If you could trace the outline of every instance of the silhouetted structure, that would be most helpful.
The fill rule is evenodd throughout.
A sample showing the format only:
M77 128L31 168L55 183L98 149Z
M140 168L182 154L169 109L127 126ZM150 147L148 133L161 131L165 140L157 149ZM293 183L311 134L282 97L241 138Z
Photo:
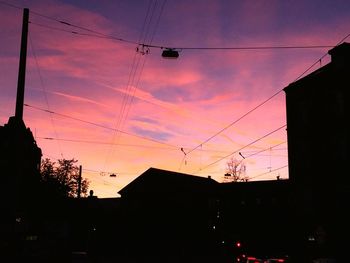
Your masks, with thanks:
M80 243L84 244L83 236L89 233L88 254L99 263L106 259L122 262L151 261L156 262L233 262L236 256L243 253L259 256L264 255L285 255L289 253L290 239L290 209L292 201L290 194L290 184L288 180L265 181L261 182L219 183L212 179L154 168L150 168L118 192L122 197L111 199L106 203L103 199L91 198L76 200L71 218L76 222L81 221L85 224L78 227L81 234L75 237L80 237ZM235 250L235 244L239 241L243 246ZM101 203L105 204L105 210L101 210Z
M19 119L15 117L11 117L6 125L0 127L0 178L1 182L0 207L1 214L0 221L0 249L2 256L6 256L7 254L11 257L22 254L23 248L23 240L30 236L33 229L37 227L36 213L39 209L38 205L41 197L38 192L39 188L40 178L39 170L41 155L41 150L36 144L30 129L26 128L23 120Z
M36 190L35 185L39 182L40 178L39 172L42 153L40 148L38 147L30 129L26 127L22 119L19 119L15 117L11 117L6 125L0 127L0 151L1 181L3 186L8 186L2 189L2 192L13 198L26 198Z
M0 178L2 187L0 199L2 212L0 228L1 248L4 252L21 254L23 249L21 241L28 237L33 230L40 224L36 217L39 210L39 190L40 176L39 172L42 153L36 142L30 129L26 127L23 118L23 108L26 62L27 40L29 10L24 8L19 68L16 105L15 116L9 118L8 123L0 127L0 160L1 174Z
M299 255L298 262L308 262L305 257L316 258L337 258L341 263L341 254L345 255L347 239L350 233L349 228L350 217L346 211L349 206L350 196L350 179L348 169L350 158L349 152L350 146L350 135L348 121L350 117L349 108L350 43L343 43L329 51L331 62L301 79L291 84L284 89L286 93L288 147L289 155L289 175L294 187L293 193L297 199L297 204L295 212L298 216L295 223L300 229L295 241Z
M121 196L121 205L123 220L123 226L122 243L125 247L125 258L147 261L188 262L191 258L195 262L203 262L213 257L215 250L213 224L215 208L212 204L215 199L217 182L212 179L153 168L150 168L118 192Z

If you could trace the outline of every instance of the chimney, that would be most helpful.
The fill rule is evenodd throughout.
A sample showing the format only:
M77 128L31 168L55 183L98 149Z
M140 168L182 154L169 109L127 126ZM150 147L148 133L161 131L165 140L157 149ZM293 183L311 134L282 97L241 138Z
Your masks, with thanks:
M350 43L345 42L341 44L328 51L328 54L331 55L331 61L337 65L342 66L346 64L348 60L349 62L350 60Z

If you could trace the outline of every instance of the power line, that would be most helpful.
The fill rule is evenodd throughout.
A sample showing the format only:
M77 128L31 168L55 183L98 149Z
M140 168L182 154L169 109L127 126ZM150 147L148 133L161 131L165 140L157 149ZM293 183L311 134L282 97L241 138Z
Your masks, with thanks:
M140 52L136 52L134 58L132 67L129 75L128 82L126 88L127 89L124 95L122 103L121 112L117 121L116 127L116 131L113 136L113 140L114 142L118 130L123 130L124 125L127 120L132 104L134 100L135 94L139 84L146 61L146 58L144 58L138 76L136 76L138 67L139 67L141 59L141 55L145 54L143 50ZM144 40L141 42L145 43L147 39L149 33L151 22L155 12L157 1L154 2L152 11L150 15L149 14L151 7L151 1L150 1L144 21L143 27L140 34L139 41L140 42L143 36ZM164 1L159 15L151 37L150 43L152 43L155 33L159 23L160 18L162 14L164 6L166 1ZM105 161L105 165L106 165L108 157L113 154L114 149L113 144L108 154ZM138 53L138 58L135 67L135 58Z
M287 165L283 165L285 166L282 166L278 168L276 168L270 171L262 173L253 177L248 178L251 179L252 179L263 176L264 175L277 171L285 168L289 166Z
M249 51L266 50L301 49L315 49L332 48L335 46L329 45L301 45L279 46L251 46L219 47L174 47L159 45L155 45L147 44L140 42L133 41L127 40L117 37L100 33L96 34L92 34L84 33L76 31L72 31L41 24L40 23L29 21L34 25L50 29L64 32L77 35L108 39L111 40L116 40L121 42L125 42L129 44L134 44L146 48L168 49L181 50L223 50Z
M267 46L263 47L182 47L178 49L202 49L215 50L220 49L224 50L229 49L236 50L240 49L249 50L256 49L254 50L261 49L279 49L302 48L313 48L334 47L332 46L272 46L268 47ZM93 33L102 37L112 37L105 34L103 34L93 30L91 30L85 27L77 26L73 24L60 20L55 19L51 19L64 25L65 25L73 27ZM208 139L208 141L215 137L222 132L234 124L230 125L224 128L216 134L212 136ZM143 46L148 47L160 48L164 48L163 46L142 44ZM301 77L315 65L319 60L315 63L300 75L296 80L297 80ZM40 15L49 19L50 19L51 18L34 12L32 13L39 15ZM191 150L190 151L190 152L196 149L202 145L204 143L201 143L201 144ZM116 38L116 40L122 41L126 41L125 40L120 38ZM344 38L341 42L345 40L350 34ZM131 42L129 43L138 44L137 42ZM323 59L327 54L326 54L320 58ZM280 91L276 93L276 95L282 91L281 89ZM19 8L15 6L14 6L12 7ZM3 1L0 2L4 3ZM13 5L8 5L11 6ZM207 142L206 140L205 143Z
M286 124L272 131L257 139L248 144L233 152L225 156L224 156L213 162L198 170L201 171L219 162L224 159L225 159L234 154L238 152L239 152L245 148L246 148L265 138L274 133L280 130L285 127L286 127Z
M107 174L111 174L115 172L111 172L110 170L110 172L98 170L84 168L82 169L88 172L94 173L98 173L100 174L102 173ZM134 175L134 173L119 172L116 174L121 175Z
M115 40L120 42L124 42L130 44L134 44L144 48L170 49L179 50L208 50L215 51L219 50L226 51L224 50L231 51L246 51L269 50L281 50L302 49L315 49L332 48L335 46L329 45L303 45L275 46L245 46L223 47L174 47L159 45L154 45L142 43L121 38L101 33L96 34L96 31L94 31L95 34L82 33L82 32L66 30L61 28L58 28L30 21L34 25L50 29L64 32L77 35L108 39L111 40Z
M55 140L68 142L81 143L95 144L108 145L114 145L130 147L150 148L154 149L169 150L175 150L177 151L179 149L172 147L160 147L144 145L131 144L127 144L108 142L99 141L87 140L67 139L61 138L46 137L42 137L38 136L40 137L36 137L37 139L50 140Z
M0 1L0 5L1 4L17 9L23 9L23 8L13 4L9 3L5 1Z
M213 50L255 50L278 49L293 49L326 48L335 47L328 45L323 45L310 46L301 45L297 46L265 46L255 47L251 46L241 47L178 47L174 49L185 50L183 49ZM221 133L246 116L260 107L268 101L284 90L282 89L263 102L245 114L240 118L230 124L222 129L218 132L189 151L187 154L195 150L205 143L206 143ZM101 33L94 30L91 30L85 27L77 26L71 23L66 22L61 20L52 19L62 24L74 27L85 30L104 37L111 37ZM303 76L307 72L320 60L321 60L328 54L325 54L318 60L302 73L296 80ZM144 39L142 47L164 48L168 48L158 45L146 44ZM340 41L340 43L346 39L350 34L349 34ZM132 41L126 41L134 44L140 44L139 43ZM125 41L124 39L118 38L114 39L121 41Z
M59 113L38 107L27 104L24 104L24 106L28 107L45 112L53 114L66 118L70 119L84 123L92 125L98 127L110 130L117 131L115 130L117 129L106 126L88 121L87 121L74 117L64 114ZM118 130L118 132L139 138L145 140L165 145L176 148L179 148L175 146L170 144L145 137L134 134L129 133L124 131Z
M327 53L325 53L325 54L309 67L297 77L294 81L294 82L298 80L303 76L312 68L326 56L329 54ZM348 35L347 35L340 40L335 46L332 47L334 47L339 45L347 39L350 35L349 33Z
M281 49L279 50L286 49L311 49L330 48L334 46L326 45L309 45L311 46L303 45L296 45L294 46L251 46L231 47L171 47L153 46L149 46L152 47L159 48L164 49L164 48L180 50L248 50L272 50Z
M245 151L241 153L246 153L244 154L249 153L254 153L254 154L258 152L259 153L261 152L256 150L255 151L251 150L253 151ZM274 151L285 151L289 148L276 148L278 149L274 149ZM265 151L269 149L270 148L266 149L263 149L263 151ZM283 143L287 143L285 142L287 141L283 142Z
M243 157L248 158L249 158L253 156L257 155L261 153L269 150L279 146L286 143L286 141L284 141L271 147L267 148L261 150L246 156Z
M89 140L69 139L65 138L61 138L47 137L37 136L36 139L47 140L57 140L66 142L81 143L93 144L108 145L116 145L124 147L148 148L150 149L169 150L174 150L178 151L178 147L161 147L146 145L137 144L133 144L117 143L101 141ZM226 151L211 149L204 149L206 150L201 149L202 152L206 152L223 153L227 154L230 151ZM274 145L276 146L269 147L268 149L264 149L260 151L254 151L254 153L245 157L247 158L265 151L271 148L278 146L279 145ZM286 148L282 149L275 149L275 151L278 150L286 150ZM286 142L281 143L282 144Z
M83 166L82 170L85 171L93 173L106 174L111 174L115 172L109 171L103 171L99 170L99 171L93 169L85 168ZM59 157L55 157L51 155L49 155L45 153L43 153L43 156L47 156L49 160L50 159L59 160L61 159ZM134 173L118 172L119 175L134 175Z
M170 147L161 147L146 145L137 144L133 144L117 143L101 141L89 140L85 140L71 139L61 138L45 137L37 136L36 139L47 140L55 140L67 142L78 143L94 144L101 145L117 145L123 147L148 148L147 149L169 150L174 150L178 151L178 148ZM253 156L258 155L261 153L274 148L282 144L286 143L287 142L283 142L268 148L257 151L249 155L244 155L245 159ZM230 153L227 151L213 150L207 149L205 150L200 150L203 152L207 152L226 153ZM284 148L282 149L274 149L275 151L278 150L282 150L284 151L288 148Z
M262 106L270 100L276 96L284 90L282 89L277 92L264 101L253 108L234 121L229 124L210 137L199 144L195 147L188 151L187 154L191 153L192 152L211 140L226 130L241 120L257 109Z
M331 48L335 46L329 45L289 45L257 46L253 46L219 47L206 47L202 46L194 47L188 47L184 46L180 47L164 45L147 44L144 42L139 42L122 38L111 35L106 34L89 28L85 26L76 25L76 24L45 15L34 11L29 11L33 14L61 24L67 26L88 32L92 33L94 34L88 34L75 31L70 31L32 22L30 22L34 24L40 26L46 27L50 29L58 30L69 33L94 37L103 38L109 39L136 45L147 48L167 49L184 50L237 50L235 51L244 50L248 51L251 50L267 50L300 49L314 49ZM0 1L2 4L18 9L22 9L21 7L10 4L3 1Z
M83 36L87 36L92 37L105 39L112 40L117 40L121 41L118 39L114 39L113 37L100 35L85 33L80 32L76 31L73 31L65 29L52 26L46 25L39 23L31 21L29 21L30 24L41 27L53 30L64 32L71 34L79 35ZM135 44L137 44L136 42Z
M90 29L86 27L73 24L73 23L62 20L57 19L46 15L41 14L37 12L32 11L30 12L38 16L54 21L64 25L82 30L95 34L90 36L100 36L128 43L133 44L139 44L136 42L132 41L106 34L99 32L95 30Z
M239 121L244 118L251 113L262 106L276 96L284 90L282 89L281 89L275 93L264 101L240 117L236 120L231 123L204 141L196 146L186 153L187 154L188 154L197 149L226 130L230 127L235 124ZM319 59L309 67L301 74L294 80L294 82L301 78L301 77L305 74L329 53L326 53ZM339 41L336 46L340 44L347 39L350 35L350 34L348 34ZM330 46L333 47L335 46Z
M29 33L30 45L32 49L32 53L35 61L35 66L36 64L38 74L40 81L41 86L43 90L46 105L49 111L50 111L50 107L47 95L47 93L42 76L35 50L33 42L31 36ZM56 138L59 138L58 135L53 118L51 112L50 114L50 118L54 133ZM59 141L58 142L58 146L62 159L63 157L63 155L62 148Z

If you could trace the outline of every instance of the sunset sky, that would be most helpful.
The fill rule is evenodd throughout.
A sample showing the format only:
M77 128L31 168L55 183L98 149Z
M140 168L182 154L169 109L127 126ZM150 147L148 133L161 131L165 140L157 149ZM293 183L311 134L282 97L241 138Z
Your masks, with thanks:
M24 122L31 129L44 157L56 161L60 158L76 158L83 169L83 176L91 181L90 187L98 197L116 197L118 191L150 167L163 169L200 176L210 176L219 182L223 181L228 160L232 157L245 163L250 180L268 180L288 177L288 166L285 101L283 87L329 62L328 50L342 41L350 42L350 2L345 0L306 1L248 0L217 1L211 0L153 0L135 1L125 0L111 1L103 0L65 1L47 0L15 1L7 0L0 3L0 125L6 124L9 117L14 115L19 61L23 8L29 7L30 15L25 93ZM179 51L178 59L164 59L161 55L164 48L173 48Z

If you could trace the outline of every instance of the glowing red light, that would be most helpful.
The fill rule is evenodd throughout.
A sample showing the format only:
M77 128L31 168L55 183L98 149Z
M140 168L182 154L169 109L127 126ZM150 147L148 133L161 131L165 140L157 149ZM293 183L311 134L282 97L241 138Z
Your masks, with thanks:
M241 247L241 243L239 242L237 242L236 245L236 247Z
M276 260L279 262L284 262L284 259L280 259Z

